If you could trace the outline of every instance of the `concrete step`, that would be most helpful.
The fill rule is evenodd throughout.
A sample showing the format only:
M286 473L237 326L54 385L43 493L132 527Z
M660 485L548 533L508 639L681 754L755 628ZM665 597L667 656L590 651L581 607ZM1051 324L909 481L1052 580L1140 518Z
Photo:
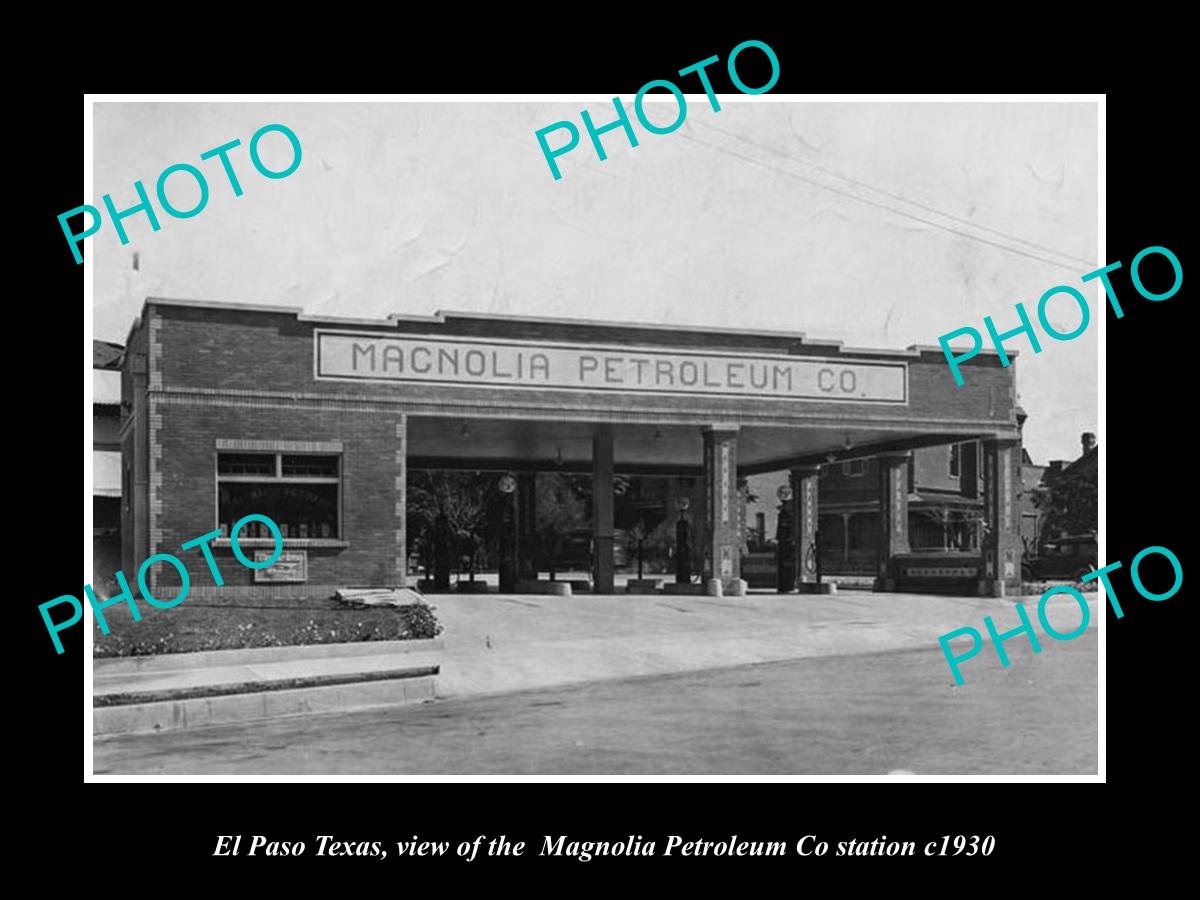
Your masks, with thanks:
M364 670L356 666L343 671L327 671L315 674L300 674L280 665L278 672L266 672L248 667L214 671L214 678L201 681L159 678L148 684L140 679L132 690L127 682L115 682L93 688L93 707L113 707L171 700L180 700L338 685L434 676L440 671L437 665L399 667L383 667Z
M432 675L385 680L331 684L309 687L243 693L98 707L93 708L93 730L95 737L185 729L286 716L393 706L432 700L435 695L435 681Z
M346 710L430 700L435 696L435 677L440 670L440 642L379 642L381 644L424 644L395 651L360 652L361 645L341 645L347 655L333 656L294 652L316 648L265 648L174 656L204 657L208 659L170 660L158 656L156 664L132 670L127 666L96 666L93 675L93 723L95 736L158 731L309 713ZM169 669L163 666L182 662L190 665Z

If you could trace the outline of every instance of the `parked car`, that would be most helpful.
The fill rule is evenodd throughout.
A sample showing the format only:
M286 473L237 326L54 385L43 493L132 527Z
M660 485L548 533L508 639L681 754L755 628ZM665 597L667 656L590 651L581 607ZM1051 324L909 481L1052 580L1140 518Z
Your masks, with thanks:
M1097 569L1098 552L1096 534L1066 536L1044 542L1036 556L1026 556L1022 562L1022 576L1027 581L1062 580L1080 581L1081 577Z

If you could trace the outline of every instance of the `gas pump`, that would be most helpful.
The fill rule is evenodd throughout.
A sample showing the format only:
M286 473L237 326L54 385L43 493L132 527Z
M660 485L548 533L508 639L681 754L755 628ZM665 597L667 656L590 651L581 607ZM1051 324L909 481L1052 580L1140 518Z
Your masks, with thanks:
M794 515L792 506L793 491L790 485L784 484L777 489L777 497L780 502L778 510L776 539L777 547L777 592L788 593L795 590L796 577L795 566L794 538L792 524Z

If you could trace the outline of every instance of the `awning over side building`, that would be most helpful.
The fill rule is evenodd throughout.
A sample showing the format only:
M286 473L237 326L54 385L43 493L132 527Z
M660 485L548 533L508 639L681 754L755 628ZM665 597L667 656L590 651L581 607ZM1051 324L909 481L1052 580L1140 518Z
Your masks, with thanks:
M119 451L102 451L93 451L93 496L114 497L120 498L121 494L121 455Z
M121 374L120 370L93 369L93 404L109 404L119 406L121 399Z

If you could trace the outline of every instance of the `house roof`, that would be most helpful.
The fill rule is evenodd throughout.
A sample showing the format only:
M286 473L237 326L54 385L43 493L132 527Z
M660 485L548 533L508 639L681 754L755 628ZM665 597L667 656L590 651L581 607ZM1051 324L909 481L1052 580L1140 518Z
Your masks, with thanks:
M1064 471L1068 471L1076 468L1096 464L1098 453L1098 447L1094 445L1091 449L1084 453L1077 459L1069 463L1064 467Z
M124 346L113 342L93 339L93 369L119 369L124 351Z

